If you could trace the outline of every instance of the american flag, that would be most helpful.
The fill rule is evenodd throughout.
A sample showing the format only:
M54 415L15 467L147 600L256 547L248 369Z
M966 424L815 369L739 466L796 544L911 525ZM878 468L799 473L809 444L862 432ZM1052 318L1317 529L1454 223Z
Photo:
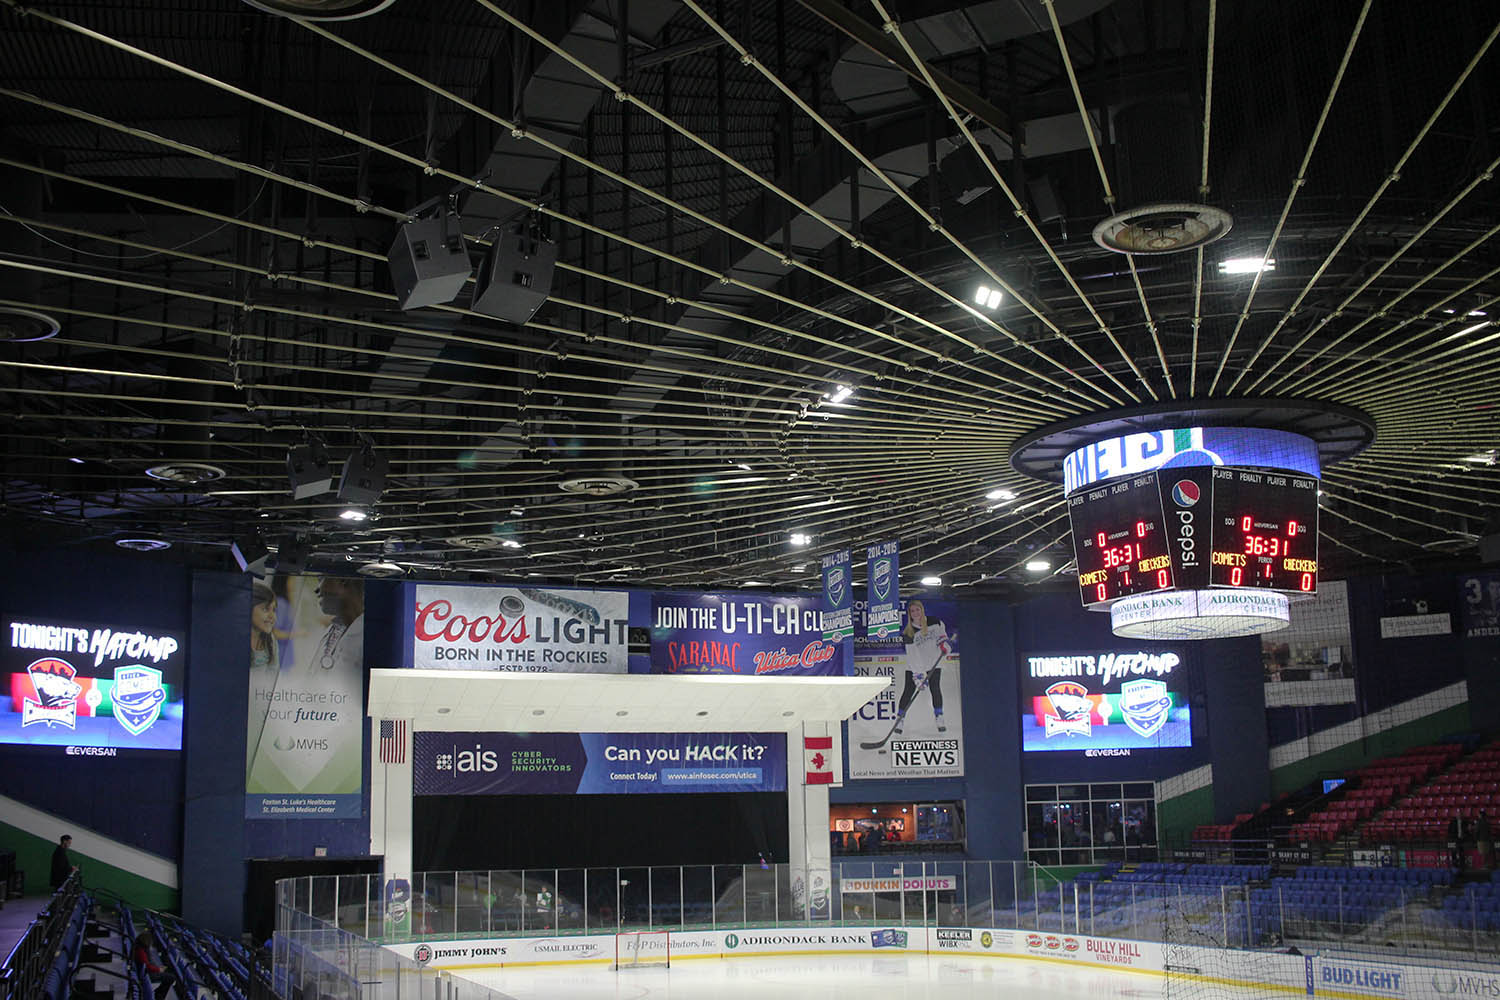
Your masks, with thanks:
M406 752L406 734L407 724L405 720L380 720L379 759L382 763L404 763Z

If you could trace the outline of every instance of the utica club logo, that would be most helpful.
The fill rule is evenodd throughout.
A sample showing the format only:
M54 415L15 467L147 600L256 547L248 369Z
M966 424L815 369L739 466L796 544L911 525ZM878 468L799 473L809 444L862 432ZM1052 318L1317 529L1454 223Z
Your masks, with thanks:
M1172 494L1174 502L1180 507L1192 507L1198 502L1201 496L1200 486L1194 481L1185 479L1177 482L1173 487Z
M75 679L77 670L64 660L48 657L33 662L26 668L37 698L23 698L21 727L44 723L47 727L62 726L71 729L76 729L77 699L83 688Z

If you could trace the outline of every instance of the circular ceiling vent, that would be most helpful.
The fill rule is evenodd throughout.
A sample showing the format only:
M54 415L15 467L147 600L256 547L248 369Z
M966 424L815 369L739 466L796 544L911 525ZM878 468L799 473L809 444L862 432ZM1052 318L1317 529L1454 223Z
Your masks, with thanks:
M1153 203L1125 211L1104 220L1094 228L1092 234L1096 243L1107 250L1132 255L1151 255L1175 253L1195 249L1218 240L1230 231L1234 220L1227 212L1213 207L1188 203Z
M404 568L394 562L384 561L377 561L364 564L358 568L358 573L364 576L383 579L399 577L405 574Z
M119 547L133 551L146 552L162 551L170 548L172 543L164 539L147 537L139 538L125 538L117 539L114 544Z
M359 19L380 12L391 6L396 0L244 0L251 6L269 13L287 15L313 21L338 21Z
M181 485L199 485L216 481L225 477L226 473L222 468L204 463L190 462L171 462L147 468L146 476L161 481Z
M500 536L489 533L451 536L444 539L445 543L450 546L476 551L486 551L498 549L502 546L504 539Z
M559 486L562 491L570 494L603 497L617 496L634 490L639 487L637 482L621 475L602 474L573 476L560 481Z
M28 342L48 339L57 335L60 331L60 323L52 317L37 311L8 306L0 306L0 342Z

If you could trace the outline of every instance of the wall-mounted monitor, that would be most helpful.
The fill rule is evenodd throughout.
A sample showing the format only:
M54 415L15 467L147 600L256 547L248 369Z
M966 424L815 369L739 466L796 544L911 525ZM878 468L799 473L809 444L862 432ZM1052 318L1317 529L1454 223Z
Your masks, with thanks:
M183 680L186 655L186 636L126 622L104 623L6 615L0 659L0 744L47 748L74 756L109 756L140 751L180 751L183 729Z
M1136 751L1191 747L1192 738L1186 679L1180 654L1170 649L1125 647L1071 652L1022 654L1021 685L1023 752L1071 751L1093 756L1129 756Z

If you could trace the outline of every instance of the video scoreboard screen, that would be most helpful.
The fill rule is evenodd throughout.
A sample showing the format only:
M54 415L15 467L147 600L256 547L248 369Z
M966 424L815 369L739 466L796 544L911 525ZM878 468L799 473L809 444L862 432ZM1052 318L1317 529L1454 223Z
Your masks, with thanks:
M1202 590L1210 587L1260 589L1307 594L1316 593L1318 568L1318 479L1264 470L1201 466L1160 470L1101 483L1073 494L1068 500L1081 600L1085 606L1103 605L1128 596L1170 590Z

